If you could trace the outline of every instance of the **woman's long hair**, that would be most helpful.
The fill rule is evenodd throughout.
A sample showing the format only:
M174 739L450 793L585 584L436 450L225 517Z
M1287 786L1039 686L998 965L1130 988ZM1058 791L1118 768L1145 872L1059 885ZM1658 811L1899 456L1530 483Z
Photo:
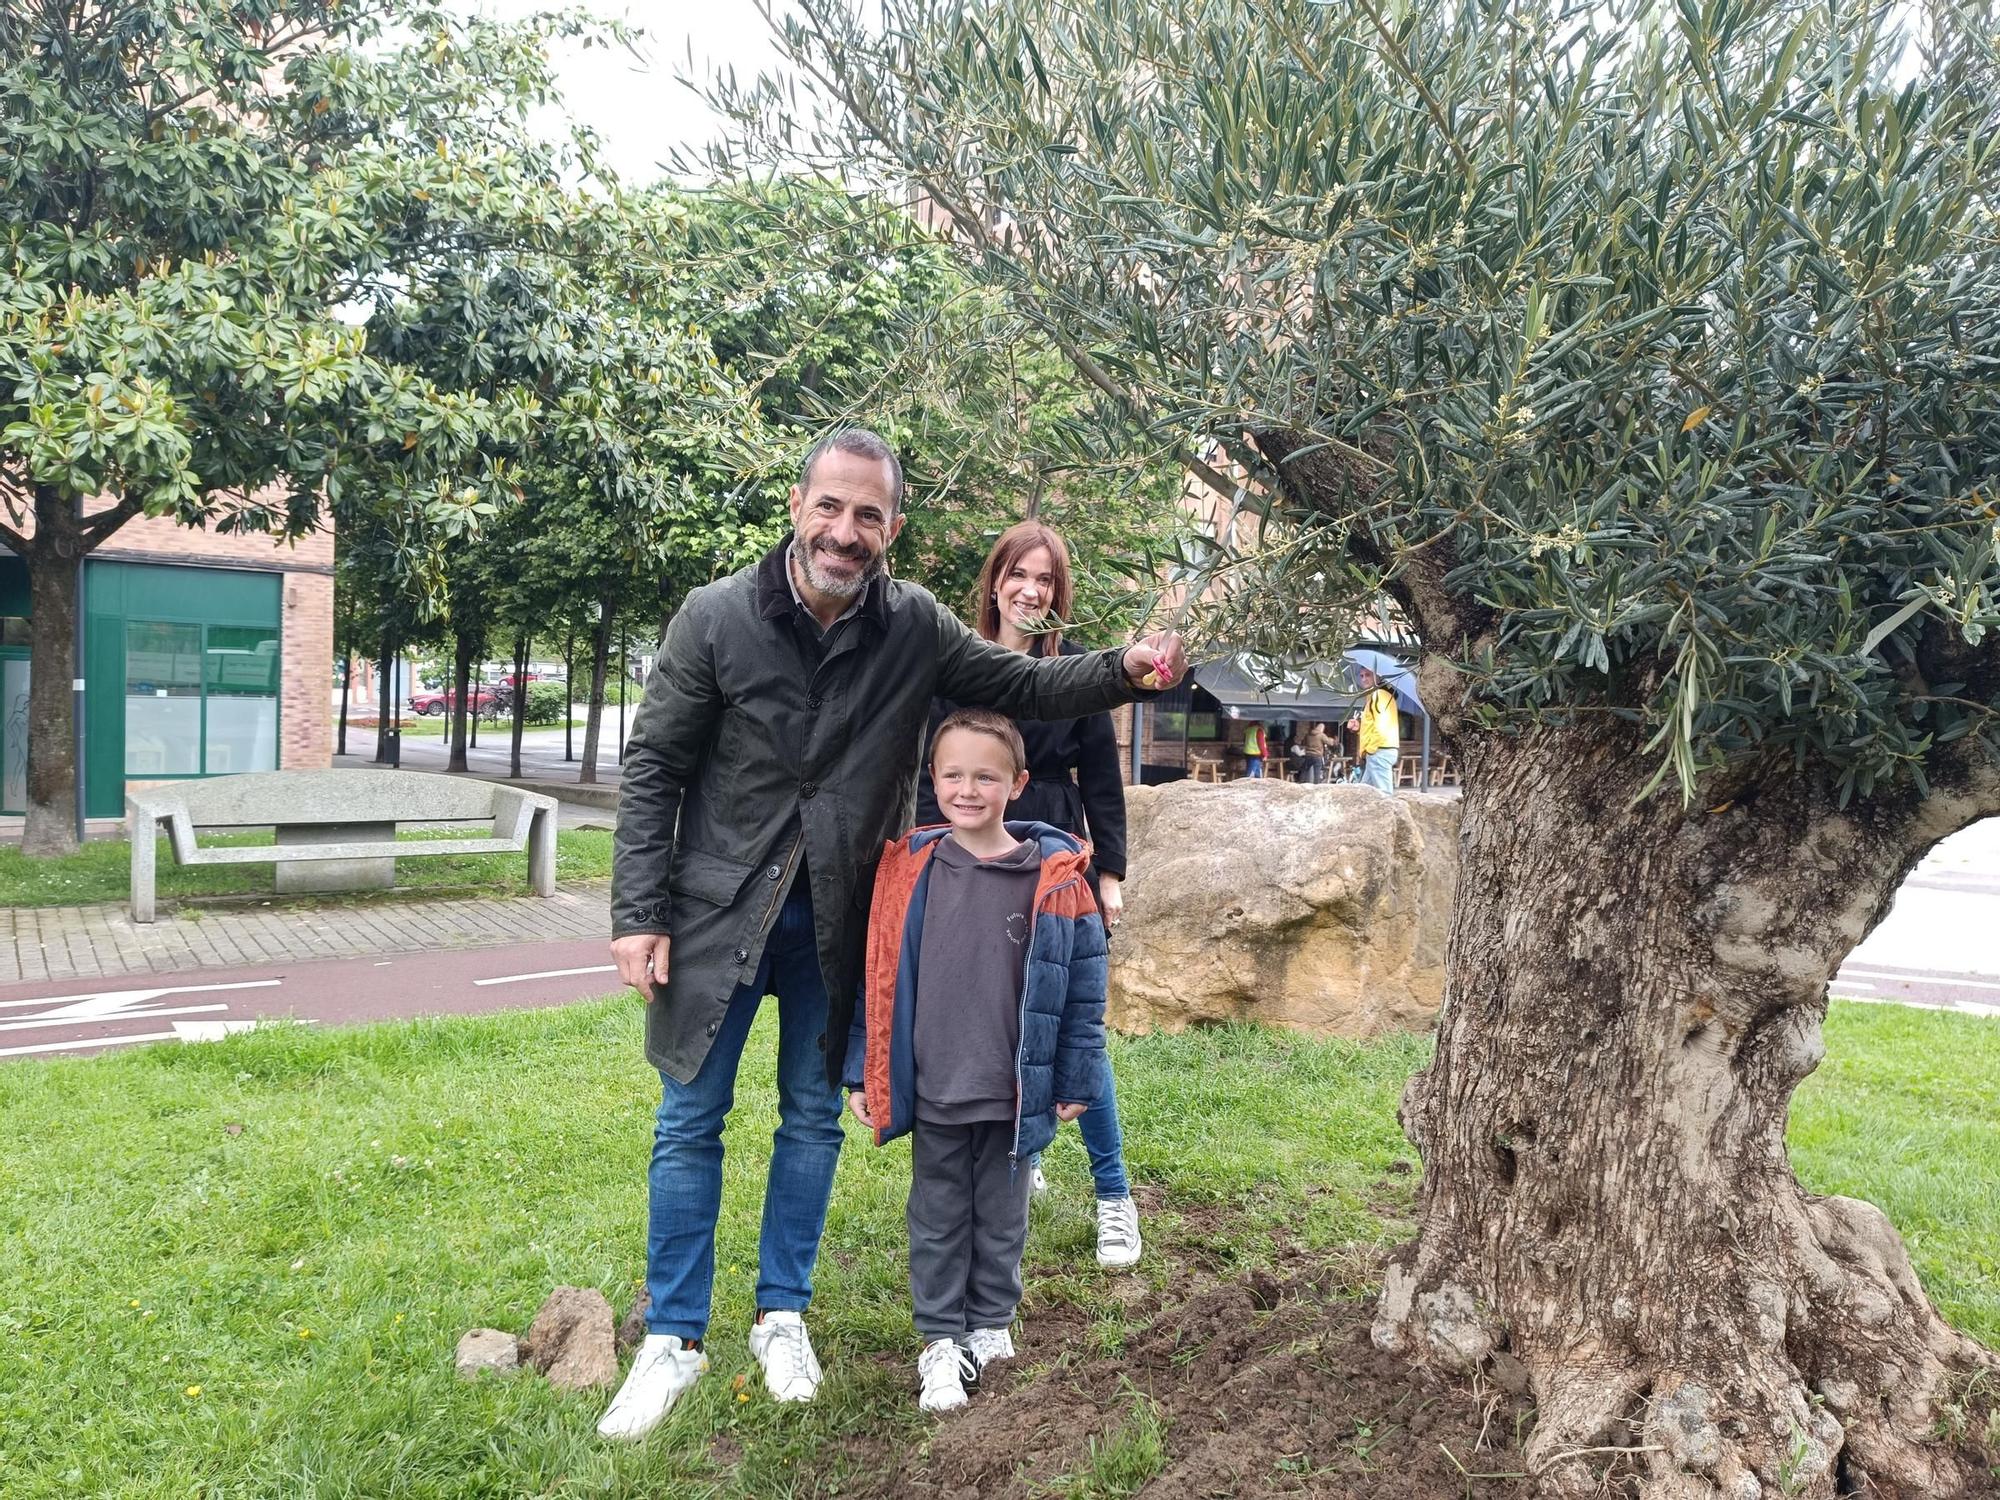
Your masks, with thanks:
M1059 627L1033 635L1030 640L1029 655L1052 656L1060 650L1062 635L1059 623L1069 618L1073 602L1073 583L1068 549L1060 534L1039 521L1027 520L1007 529L996 541L978 577L973 600L977 632L989 642L1000 639L1000 617L997 588L1020 559L1040 547L1048 548L1051 559L1052 588L1046 613Z

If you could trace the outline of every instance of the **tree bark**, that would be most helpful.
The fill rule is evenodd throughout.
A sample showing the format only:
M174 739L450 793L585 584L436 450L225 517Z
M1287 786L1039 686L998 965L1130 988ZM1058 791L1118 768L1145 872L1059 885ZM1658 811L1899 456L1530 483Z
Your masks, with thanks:
M1935 805L1906 801L1837 807L1831 793L1789 765L1683 808L1671 791L1634 803L1654 762L1626 726L1461 737L1465 782L1459 880L1436 1056L1406 1091L1401 1118L1424 1163L1418 1239L1393 1258L1374 1325L1377 1344L1461 1371L1484 1369L1532 1389L1538 1414L1526 1456L1545 1496L1599 1495L1609 1471L1638 1475L1645 1500L1871 1497L1898 1500L1992 1493L1982 1470L1932 1435L1941 1397L1970 1372L2000 1365L1932 1312L1892 1226L1871 1204L1805 1193L1789 1168L1784 1133L1793 1089L1820 1062L1827 983L1848 952L1884 916L1902 878L1950 821Z
M528 707L529 690L526 679L530 642L526 635L516 636L513 658L513 684L510 765L510 776L518 780L522 777L521 761L522 742Z
M76 700L72 685L82 668L75 658L75 624L80 607L79 564L88 549L67 505L59 501L37 507L37 529L30 545L22 554L30 576L30 676L25 815L22 850L29 857L55 857L77 851L75 821L76 799L80 792L75 750Z
M467 716L472 711L469 698L474 641L469 634L459 632L454 634L453 702L450 709L450 724L451 738L447 770L467 771Z
M600 601L599 619L593 629L590 644L592 669L591 690L584 741L578 778L579 784L596 784L597 759L605 703L607 671L614 620L614 605L608 597Z
M391 760L389 749L389 731L399 728L397 684L396 645L392 634L384 632L377 665L381 675L377 720L376 752L373 758L375 764L389 764Z

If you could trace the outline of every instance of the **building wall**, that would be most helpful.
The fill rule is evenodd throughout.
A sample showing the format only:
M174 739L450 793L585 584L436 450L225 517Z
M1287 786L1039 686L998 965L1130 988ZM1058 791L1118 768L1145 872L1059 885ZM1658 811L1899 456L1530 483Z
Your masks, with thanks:
M332 738L333 580L331 573L287 572L283 583L280 769L290 770L326 769L331 763Z
M185 562L227 567L248 567L289 572L319 572L331 576L334 557L334 538L331 524L295 542L279 541L264 533L225 533L182 526L170 519L139 516L125 523L93 556L114 560ZM92 512L109 508L109 502L100 500L86 506Z

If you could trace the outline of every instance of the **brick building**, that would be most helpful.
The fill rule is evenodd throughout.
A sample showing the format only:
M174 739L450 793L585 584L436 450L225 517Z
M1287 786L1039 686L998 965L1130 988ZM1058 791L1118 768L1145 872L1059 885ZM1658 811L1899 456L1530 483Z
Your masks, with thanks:
M330 764L334 536L329 528L293 543L185 528L169 520L138 517L121 527L85 563L83 586L83 764L86 814L98 818L120 817L128 786L256 770L323 768ZM18 813L24 806L27 686L33 666L28 649L26 564L0 547L0 813Z

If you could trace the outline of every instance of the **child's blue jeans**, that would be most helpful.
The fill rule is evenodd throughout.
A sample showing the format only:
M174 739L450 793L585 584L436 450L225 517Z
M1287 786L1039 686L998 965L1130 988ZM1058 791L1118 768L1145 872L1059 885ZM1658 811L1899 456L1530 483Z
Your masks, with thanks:
M1107 1055L1104 1070L1106 1085L1102 1098L1092 1102L1077 1124L1088 1154L1097 1199L1104 1200L1130 1197L1130 1187L1123 1157L1122 1130L1117 1108L1115 1083ZM1038 1157L1031 1165L1039 1165Z

